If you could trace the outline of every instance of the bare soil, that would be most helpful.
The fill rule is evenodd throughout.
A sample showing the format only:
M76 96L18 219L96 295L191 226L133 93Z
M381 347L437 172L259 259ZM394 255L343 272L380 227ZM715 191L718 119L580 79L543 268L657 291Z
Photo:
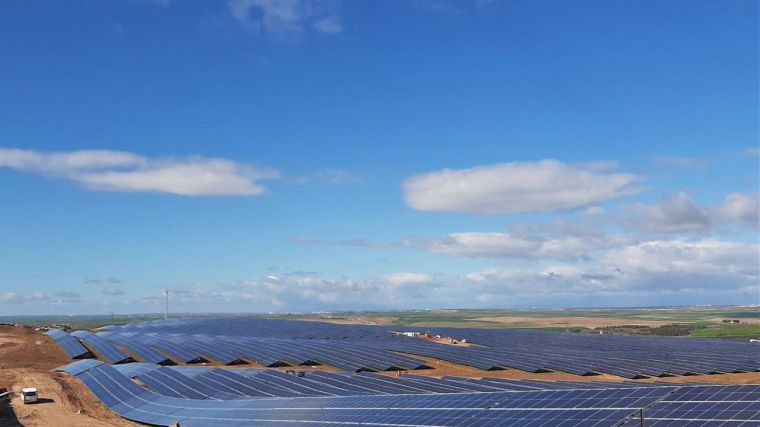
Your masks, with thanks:
M141 425L121 418L99 402L97 398L79 381L65 374L53 373L51 369L71 362L71 360L54 341L31 328L4 326L0 326L0 353L0 387L13 391L11 406L12 411L0 411L0 426L37 426L76 427L137 426ZM34 387L38 389L39 402L35 404L23 404L20 399L20 390L25 387Z
M492 316L490 317L481 317L472 319L473 321L496 322L507 326L524 327L582 327L591 328L626 325L633 325L655 327L674 323L671 321L663 321L613 318L595 317L544 317L522 316Z

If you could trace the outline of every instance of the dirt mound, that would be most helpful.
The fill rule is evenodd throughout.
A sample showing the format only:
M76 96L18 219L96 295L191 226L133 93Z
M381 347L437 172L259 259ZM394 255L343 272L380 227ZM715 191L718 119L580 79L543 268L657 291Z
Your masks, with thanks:
M44 370L49 370L72 361L63 351L56 342L33 328L8 326L0 326L0 343L12 343L12 345L0 345L0 371L11 368L30 368ZM5 387L0 381L0 387Z
M14 391L10 406L0 403L0 427L33 426L79 427L138 426L139 424L125 420L109 410L79 381L65 374L53 373L51 369L72 361L54 341L31 328L7 326L1 326L0 331L0 342L7 342L13 345L0 345L0 389L5 388ZM23 404L19 396L20 390L25 387L34 387L38 389L39 403L33 404Z

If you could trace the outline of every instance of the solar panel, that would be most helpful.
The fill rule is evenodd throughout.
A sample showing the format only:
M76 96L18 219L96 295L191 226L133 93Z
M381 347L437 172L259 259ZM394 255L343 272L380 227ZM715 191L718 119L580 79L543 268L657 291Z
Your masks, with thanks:
M72 333L71 335L75 336L81 340L101 356L111 363L119 363L133 360L131 356L119 349L106 339L88 331L83 331L79 330Z
M99 365L103 364L103 362L93 359L84 359L57 368L54 370L65 372L73 376L77 376L82 373Z
M605 373L631 378L717 372L756 371L760 368L757 345L742 341L703 339L677 339L661 337L643 337L553 333L507 330L430 328L433 334L463 338L481 345L468 347L441 344L421 339L398 336L393 333L399 327L360 325L341 325L312 322L238 318L177 319L109 327L109 338L125 345L130 340L139 341L184 363L204 358L230 364L252 361L265 366L295 365L321 363L352 371L425 368L425 363L412 355L431 357L487 370L518 369L533 372L562 371L581 375Z
M120 345L138 357L144 362L161 364L171 362L170 358L147 345L137 340L127 339L117 336L107 337L114 343Z
M561 426L582 426L638 425L636 417L642 407L647 412L660 414L658 407L668 409L668 405L699 405L708 402L727 406L701 407L694 418L677 418L673 415L648 416L646 425L719 425L758 425L760 386L657 386L603 389L516 392L318 397L205 400L162 396L152 393L133 383L110 365L99 365L77 374L102 402L124 417L137 421L159 425L179 422L184 426L261 425L301 425L305 422L316 425L392 425L421 426L444 425L479 426L528 425ZM732 418L714 418L722 413ZM688 411L677 416L690 415ZM158 368L173 372L170 368Z
M91 355L90 351L85 347L75 338L63 331L55 329L45 332L44 334L53 338L69 357L73 359L92 356Z
M223 399L230 400L235 398L236 396L218 388L209 383L196 380L183 375L172 369L164 367L160 367L140 374L136 377L146 385L161 394L168 396L180 397L192 399Z
M680 387L650 407L643 410L639 417L629 420L626 426L640 425L642 414L646 425L722 425L726 426L737 425L760 425L760 385L733 385L729 386L716 386L706 387L702 386Z

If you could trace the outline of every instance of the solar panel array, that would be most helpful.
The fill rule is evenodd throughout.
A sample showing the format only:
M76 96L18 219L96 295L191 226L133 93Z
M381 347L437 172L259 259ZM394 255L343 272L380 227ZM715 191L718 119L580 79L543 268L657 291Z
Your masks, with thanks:
M76 359L91 356L91 352L75 338L63 331L56 329L51 329L43 334L50 337L56 341L71 359Z
M133 361L131 356L118 348L113 343L101 336L88 331L80 330L72 333L71 335L81 340L101 356L111 363L120 363L129 361Z
M643 376L665 376L720 372L753 371L760 369L760 350L757 345L746 340L685 339L681 338L534 332L510 330L505 331L482 329L437 328L435 334L462 338L486 346L454 349L432 348L427 341L417 340L410 346L406 343L393 348L403 348L409 353L431 356L462 363L469 358L474 358L477 365L483 369L498 369L502 367L511 367L533 372L548 370L564 371L580 375L607 373L632 378Z
M623 382L593 382L521 380L486 378L476 379L456 377L437 378L414 375L392 377L371 373L348 375L320 371L306 372L301 376L274 370L223 369L208 367L162 367L157 365L141 364L136 368L127 364L114 366L118 371L131 378L135 378L152 390L163 395L199 399L211 399L230 400L241 396L252 397L354 396L359 395L378 395L483 392L552 390L573 389L616 388L658 386L662 384Z
M395 334L396 328L388 326L354 325L341 325L317 322L235 318L202 318L147 322L107 327L108 331L96 335L128 349L143 361L158 363L173 361L184 363L216 361L226 364L254 363L269 367L293 365L327 364L351 371L376 371L406 369L423 369L428 366L415 356L435 358L486 370L517 369L533 372L562 371L580 375L611 374L629 378L735 372L748 372L760 370L760 352L756 343L733 340L622 336L460 328L429 328L430 333L462 339L479 345L466 347L442 344ZM401 328L407 331L416 330L412 328Z
M310 377L322 376L333 379L381 377L375 374L348 375L325 373L309 373L303 378L290 376L291 383L270 383L289 388L299 397L251 397L244 393L255 384L240 379L277 378L288 374L260 371L244 370L248 375L234 373L237 369L208 369L192 378L181 373L183 367L142 366L134 371L141 381L148 376L159 377L169 385L169 377L191 386L203 396L187 397L174 384L167 393L179 393L173 396L156 393L138 385L122 372L129 369L90 361L81 361L60 368L79 378L107 406L124 417L139 422L165 426L177 422L184 426L273 426L318 425L465 426L577 426L637 426L643 412L646 425L760 425L760 386L672 386L619 383L615 387L598 385L562 383L557 385L571 389L557 390L423 393L417 394L397 393L351 395L333 395L338 384L317 379L307 387L323 394L316 397L303 394L303 386ZM384 377L394 384L406 380L414 380L415 386L437 387L469 384L465 379L452 377L437 382L430 378L422 378ZM494 380L492 384L509 385L510 380ZM216 394L224 386L229 391L228 395ZM520 385L535 388L537 381ZM492 385L473 383L483 388Z
M639 426L643 417L645 426L678 426L685 425L728 426L760 425L760 386L754 385L737 386L693 387L680 387L644 411L638 419L629 421L626 426Z

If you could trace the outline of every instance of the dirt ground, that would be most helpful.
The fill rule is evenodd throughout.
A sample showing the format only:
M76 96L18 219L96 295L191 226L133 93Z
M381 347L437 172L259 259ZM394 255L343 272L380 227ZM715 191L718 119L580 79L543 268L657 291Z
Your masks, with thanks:
M628 319L608 318L600 317L548 317L518 316L494 316L490 317L482 317L471 319L475 321L495 322L510 326L537 327L571 327L575 326L580 327L593 328L610 326L631 325L655 327L674 323L671 321L663 321Z
M141 425L123 419L101 404L97 399L82 383L68 375L49 372L54 368L72 362L53 340L30 328L0 326L0 383L0 387L13 391L12 411L0 411L0 426L80 427L135 426ZM23 387L34 387L38 389L39 403L25 405L20 401L19 392Z

